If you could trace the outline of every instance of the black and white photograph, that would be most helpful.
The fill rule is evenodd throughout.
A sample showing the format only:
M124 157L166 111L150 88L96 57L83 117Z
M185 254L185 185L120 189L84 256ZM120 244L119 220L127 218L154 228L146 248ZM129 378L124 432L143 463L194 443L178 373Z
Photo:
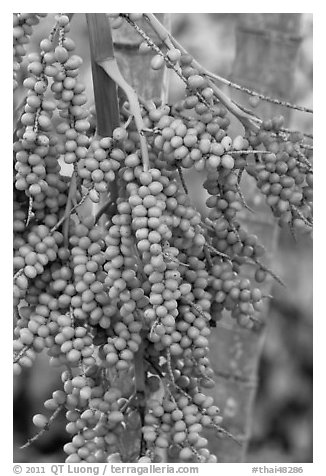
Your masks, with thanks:
M133 473L178 472L204 474L202 463L251 463L244 474L276 472L303 474L313 461L313 13L13 13L13 176L13 297L9 306L13 308L13 421L13 473L69 474L73 473L106 474L123 471L125 463Z

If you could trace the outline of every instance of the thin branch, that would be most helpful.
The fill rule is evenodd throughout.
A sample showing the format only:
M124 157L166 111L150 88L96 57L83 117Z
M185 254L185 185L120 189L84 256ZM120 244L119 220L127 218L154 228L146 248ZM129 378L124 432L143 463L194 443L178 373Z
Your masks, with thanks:
M274 98L257 92L241 85L235 83L229 80L211 72L205 69L203 72L204 74L212 79L220 82L228 86L240 91L245 92L250 95L271 103L304 112L313 114L313 110L309 108L290 103L290 102Z
M27 218L26 222L26 226L27 228L33 216L33 198L31 195L29 198L29 205Z
M296 206L292 205L291 206L291 211L298 215L299 217L307 226L312 228L313 227L313 223L312 218L310 220L303 215L302 213Z
M72 200L76 193L76 190L77 174L75 169L71 178L67 200L65 211L65 219L69 218L72 208ZM63 227L63 233L65 246L68 247L69 237L69 220L66 220Z
M136 394L136 392L133 392L131 395L126 401L120 409L121 412L124 413L125 413L125 412L130 405L133 399L134 401Z
M19 361L25 354L30 347L31 346L26 345L19 351L20 352L15 355L14 356L13 362L14 364L19 362Z
M206 242L204 246L210 251L214 254L221 257L222 258L230 262L232 262L231 258L226 254L219 251L214 247L208 243Z
M182 262L175 257L171 255L167 252L162 252L162 255L166 257L168 260L176 263L180 266L190 267L191 266L187 263Z
M181 299L188 305L197 313L202 317L207 320L209 320L209 319L205 314L203 310L196 304L193 302L182 296L181 295Z
M28 447L33 443L39 439L45 432L49 430L51 424L57 416L63 407L63 405L60 405L54 412L44 427L33 437L27 441L24 445L20 447L20 449L24 449Z
M167 358L167 365L169 376L171 380L172 383L175 384L175 379L173 373L171 362L171 357L170 348L167 348L166 354Z
M261 150L247 149L245 150L229 150L227 153L227 154L232 155L232 154L239 155L243 155L258 154L262 154L262 155L266 154L266 155L271 153L270 151L266 150Z
M213 424L213 427L220 433L226 436L231 439L240 446L242 446L243 443L236 437L231 433L224 428L218 425Z
M288 129L290 128L281 127L279 130L282 132L289 133L287 134L299 133L303 135L305 137L310 138L308 139L313 139L313 134L308 133L300 132L296 130Z
M242 123L244 127L254 131L258 131L259 129L258 125L252 121L254 120L258 122L261 121L254 116L250 115L242 110L225 94L210 80L208 82L213 91L215 95L220 101L229 111L232 114Z
M272 276L280 285L286 288L286 286L284 283L272 270L262 263L260 261L258 258L250 258L253 262L259 265L261 269L262 269Z
M185 181L181 167L178 163L176 165L180 179L182 185L184 190L187 195L189 194L187 186L185 182Z
M13 278L14 282L19 276L21 276L24 270L24 268L21 268L14 274Z
M302 143L301 142L300 147L305 149L308 150L313 150L313 145L304 143Z
M64 214L55 226L50 230L50 234L53 234L61 225L66 219L70 217L73 212L80 206L82 205L88 196L90 192L91 188L89 188L78 203L72 207L69 213L69 215Z
M256 213L255 210L254 210L247 204L244 196L240 186L241 180L243 174L243 170L240 170L238 176L237 175L238 180L237 181L236 188L240 198L242 205L249 211L254 214Z

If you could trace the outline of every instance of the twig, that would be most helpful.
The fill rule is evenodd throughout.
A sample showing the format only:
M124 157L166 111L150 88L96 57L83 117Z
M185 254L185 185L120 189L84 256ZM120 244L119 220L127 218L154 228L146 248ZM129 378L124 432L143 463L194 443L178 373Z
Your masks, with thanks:
M129 126L134 117L133 114L129 114L128 118L125 123L124 123L122 127L127 130L127 129Z
M292 218L290 222L288 223L289 227L290 233L295 243L297 243L297 238L293 223L293 215Z
M230 219L229 221L226 217L227 222L228 221L230 229L232 230L236 237L238 243L242 244L242 241L239 234L238 230L235 225Z
M18 354L14 355L14 356L13 362L14 364L19 362L19 361L25 354L30 347L30 346L25 345L19 352Z
M218 256L219 256L224 259L230 262L232 262L231 258L226 254L219 251L214 247L208 243L206 242L204 246L210 251Z
M237 192L239 195L242 205L249 211L254 214L257 212L250 207L249 207L245 200L244 196L241 189L240 184L243 172L243 170L240 170L238 176L238 180L236 186Z
M181 299L187 304L191 307L201 316L207 320L210 320L205 314L201 308L197 305L191 301L182 296L181 295Z
M242 442L237 438L229 432L224 428L218 425L214 424L213 423L213 427L219 432L223 434L234 441L235 442L240 446L242 446Z
M57 39L56 38L59 27L58 26L58 22L56 22L54 26L52 28L49 35L49 39L52 43L53 42ZM69 19L69 23L70 22L74 14L75 13L66 13Z
M29 198L29 205L27 218L26 223L26 227L28 227L30 221L33 216L33 209L32 211L33 205L33 198L31 195Z
M175 384L175 379L173 373L171 362L171 355L170 350L168 347L166 352L167 360L167 366L169 375L172 383Z
M311 217L311 220L307 219L296 206L292 205L291 206L291 211L298 215L301 220L308 226L312 228L313 226L313 222Z
M305 137L310 138L308 139L313 139L313 134L301 132L294 130L288 129L290 128L281 127L279 130L288 134L292 134L297 133L301 134Z
M250 258L253 262L259 265L261 269L262 269L272 276L279 284L286 288L286 286L280 278L270 269L260 262L261 261L257 259L259 258Z
M71 178L67 200L64 217L67 218L70 216L72 207L72 199L75 195L76 193L76 189L77 173L75 169ZM68 247L69 239L69 220L66 220L63 227L63 232L65 247Z
M153 323L150 330L150 335L149 333L150 338L151 338L155 330L155 329L159 323L160 322L158 318L153 322Z
M267 96L263 94L257 92L241 85L235 83L229 80L211 72L205 69L204 74L212 79L220 82L228 86L246 93L252 96L256 97L265 101L289 108L308 113L313 113L312 109L306 107L293 104L289 102Z
M302 143L301 142L300 147L305 149L308 150L313 150L313 145L304 143Z
M215 95L220 101L229 111L232 114L242 123L244 127L254 131L258 132L259 126L252 120L259 121L259 119L254 116L250 115L241 109L226 95L216 86L217 85L210 80L208 82L210 87L213 89Z
M24 268L21 268L14 274L13 278L14 282L19 276L21 276L24 270Z
M172 256L168 253L165 251L163 251L162 254L164 256L169 260L175 262L173 263L177 263L180 266L187 266L185 267L190 268L190 264L186 263L184 263L174 256Z
M164 256L171 261L175 262L176 263L180 266L190 267L191 266L187 263L182 262L175 257L170 255L170 254L166 252L162 252L163 256Z
M204 253L207 264L208 269L211 269L213 265L212 259L210 254L207 248L205 246L204 248Z
M188 191L187 185L186 185L182 170L180 165L177 163L176 165L179 175L183 188L186 194L188 195L189 192Z
M145 355L144 359L152 368L152 369L156 371L157 375L162 379L164 379L165 376L164 375L159 367L147 357Z
M213 225L213 223L207 216L205 219L207 223L206 223L203 221L200 222L200 225L208 231L212 233L215 233L215 229Z
M71 209L68 216L65 215L67 214L64 214L55 226L50 230L50 234L53 234L61 225L78 207L82 205L88 196L90 192L91 189L89 188L85 194L79 202L71 208Z
M233 154L238 155L242 155L259 154L270 154L270 151L262 150L253 150L247 149L245 150L231 150L227 152L227 154L231 155Z
M130 405L132 401L135 397L136 396L136 392L133 392L126 402L124 404L120 409L120 410L123 414L127 409L129 405Z
M27 441L24 445L20 447L20 449L24 449L28 447L42 436L45 432L49 430L51 424L57 416L63 407L63 405L60 405L54 412L44 427L33 437Z
M313 173L313 170L312 165L308 159L305 156L302 152L298 151L298 154L302 161L302 164L306 166L308 171L312 173Z

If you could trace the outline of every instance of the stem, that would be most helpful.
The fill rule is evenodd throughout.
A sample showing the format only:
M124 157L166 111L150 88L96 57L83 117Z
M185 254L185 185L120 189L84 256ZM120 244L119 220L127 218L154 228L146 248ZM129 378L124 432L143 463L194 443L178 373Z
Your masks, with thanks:
M303 112L309 113L313 114L313 109L308 108L306 107L293 104L287 101L283 101L257 92L249 88L242 86L231 81L225 78L220 76L205 69L204 74L212 79L220 82L228 86L246 93L250 95L271 103L293 109Z
M183 174L181 166L178 163L176 166L179 174L180 180L182 184L184 190L187 195L189 194L188 190Z
M60 405L54 412L50 418L48 422L45 426L45 427L40 430L36 435L27 441L24 445L20 447L20 449L24 449L28 447L33 443L39 439L45 432L49 430L51 424L57 416L63 407L63 405Z
M61 225L78 207L82 205L88 196L91 189L88 189L87 192L86 192L78 203L72 207L68 215L64 214L62 217L54 227L50 230L50 234L53 234Z
M244 127L249 129L258 131L259 129L258 125L253 122L255 116L250 115L241 109L226 95L210 80L208 80L209 85L213 90L215 95L220 101L229 111L232 114L242 123Z
M27 228L29 224L31 219L33 216L33 198L31 195L29 198L29 203L28 214L26 222L26 226Z
M13 277L14 282L20 275L22 275L24 268L20 268L15 274Z
M254 263L259 265L261 269L262 269L273 277L275 281L276 281L282 286L285 288L286 288L286 286L283 282L272 270L262 263L261 262L259 259L256 258L252 260Z
M59 30L58 22L56 22L51 31L49 37L50 41L54 42L58 42ZM74 15L74 13L66 13L69 19L69 21L70 23Z
M13 364L18 363L19 361L25 354L30 347L29 345L25 345L18 353L14 355Z
M231 258L226 254L222 252L219 251L206 241L206 243L204 245L209 251L218 256L219 256L224 259L230 262L232 262Z
M64 241L65 245L68 249L69 239L69 220L66 219L71 215L72 205L72 200L76 193L76 187L77 175L75 170L74 170L70 183L65 212L64 216L66 221L64 222L63 231Z

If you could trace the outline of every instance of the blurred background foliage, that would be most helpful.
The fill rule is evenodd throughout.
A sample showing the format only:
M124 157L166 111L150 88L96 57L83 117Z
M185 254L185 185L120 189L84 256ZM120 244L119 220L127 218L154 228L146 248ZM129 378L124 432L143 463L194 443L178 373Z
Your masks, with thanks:
M259 383L252 425L252 437L246 462L296 462L312 462L312 370L313 362L312 339L312 243L310 238L300 238L296 243L288 230L281 230L278 249L273 259L273 268L286 284L286 290L275 284L271 302L267 328L267 334L259 371ZM42 411L44 402L54 390L61 388L60 372L49 367L46 356L40 355L32 369L25 370L19 377L14 379L14 462L64 462L63 444L68 441L63 414L59 416L50 429L41 439L25 450L18 449L35 431L31 416ZM235 31L238 14L202 13L181 13L172 15L173 34L195 58L207 68L227 78L231 76L232 66L235 56ZM312 107L312 37L313 23L311 14L302 14L302 32L303 38L295 78L293 102ZM84 15L78 13L72 20L71 36L76 41L77 51L85 60L81 69L82 79L86 85L90 106L93 101L87 28ZM35 30L29 49L35 52L41 39L48 35L55 20L50 14ZM310 115L294 111L289 127L308 133L312 133L312 120ZM205 199L200 180L187 176L191 184L192 197L198 209L203 211ZM183 96L183 85L177 77L171 74L170 81L169 102L173 103ZM19 89L14 96L14 109L21 101L25 92ZM232 93L226 87L224 92Z

